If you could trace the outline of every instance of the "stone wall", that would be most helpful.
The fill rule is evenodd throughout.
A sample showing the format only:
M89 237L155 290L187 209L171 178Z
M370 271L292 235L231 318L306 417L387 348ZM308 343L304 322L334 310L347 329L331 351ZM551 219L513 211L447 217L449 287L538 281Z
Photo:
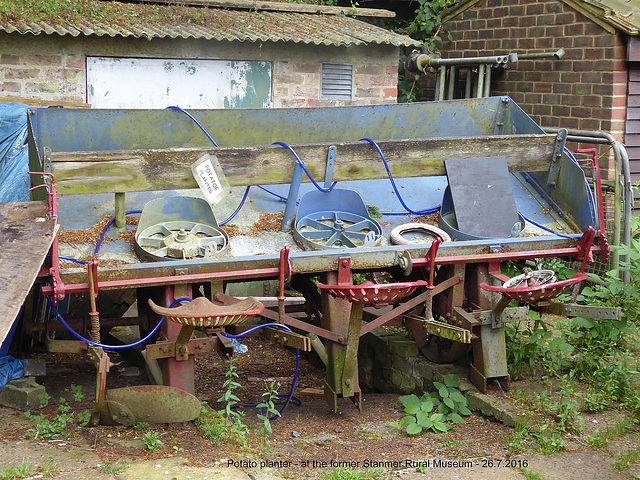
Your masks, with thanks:
M86 56L248 60L272 62L272 83L273 107L329 106L396 103L397 94L397 70L399 48L386 45L338 47L283 43L220 42L207 40L162 38L149 40L117 37L38 35L25 35L1 32L0 37L0 96L40 100L85 103L86 99ZM350 64L354 65L353 101L320 101L320 72L322 62Z
M461 390L465 392L473 388L466 380L468 373L468 367L463 367L452 364L442 364L438 365L428 361L419 351L415 341L404 336L387 333L379 328L361 337L358 356L360 385L363 389L390 393L407 394L413 393L419 395L434 390L433 381L443 381L445 375L452 373L459 376L463 384Z

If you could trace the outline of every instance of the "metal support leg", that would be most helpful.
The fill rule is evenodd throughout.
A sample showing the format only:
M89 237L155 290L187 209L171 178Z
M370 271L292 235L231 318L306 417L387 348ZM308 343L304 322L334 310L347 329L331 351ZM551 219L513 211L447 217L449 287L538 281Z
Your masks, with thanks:
M118 229L124 229L126 226L126 217L125 196L125 192L115 192L115 227Z
M293 217L297 209L297 202L304 171L301 165L296 161L294 168L291 184L290 185L286 204L282 223L280 231L287 232L291 229Z
M329 341L327 348L327 354L328 358L327 371L324 387L325 393L325 399L334 412L337 412L337 396L351 397L357 408L361 410L361 393L359 386L357 367L357 355L361 330L362 312L362 305L350 302L344 299L336 298L323 291L322 295L323 317L323 327L337 333L341 339L346 340L344 345ZM350 265L350 258L340 258L338 272L329 272L325 282L330 285L345 284L351 284L352 280Z
M450 66L449 69L449 79L448 86L447 99L450 100L454 98L454 91L456 75L456 67L454 66Z
M165 361L166 368L163 369L164 384L195 394L195 386L194 355L186 355L176 358L167 358ZM191 285L182 284L178 285L165 287L165 303L167 307L177 298L191 298ZM173 341L182 340L188 333L188 337L184 343L188 343L193 329L189 332L182 332L182 326L175 322L167 321L163 324L163 331L168 341Z
M486 393L489 378L502 379L506 382L505 388L510 388L510 377L508 373L506 355L506 344L504 327L500 321L495 320L492 314L492 325L481 325L477 331L478 339L472 341L473 357L473 364L470 371L470 380L481 392ZM491 282L487 265L474 265L473 292L469 291L469 300L477 304L481 310L492 310L494 314L498 309L503 310L509 302L500 300L496 306L494 295L490 295L478 286L483 282L487 283Z

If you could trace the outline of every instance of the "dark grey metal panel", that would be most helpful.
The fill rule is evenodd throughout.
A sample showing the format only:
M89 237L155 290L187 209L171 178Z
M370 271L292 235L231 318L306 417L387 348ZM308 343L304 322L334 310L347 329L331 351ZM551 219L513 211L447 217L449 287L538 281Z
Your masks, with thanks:
M514 225L520 225L510 176L505 156L490 157L463 159L457 159L445 161L445 166L458 228L459 232L480 237L487 237L491 238L511 236Z

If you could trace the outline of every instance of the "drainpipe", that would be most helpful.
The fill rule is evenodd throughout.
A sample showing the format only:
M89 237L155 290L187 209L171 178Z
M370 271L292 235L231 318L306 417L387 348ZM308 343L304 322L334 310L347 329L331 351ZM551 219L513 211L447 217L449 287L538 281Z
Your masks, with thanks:
M634 200L633 195L628 155L624 146L608 133L597 131L567 130L568 135L566 140L574 142L611 145L614 151L615 167L615 177L614 192L615 200L614 223L614 244L620 245L621 224L623 222L622 244L630 248L631 238L631 219ZM619 253L614 251L612 255L612 263L614 268L619 268ZM625 270L622 274L624 283L630 283L630 272ZM554 128L543 128L548 133L557 133L560 129ZM623 255L623 261L629 263L629 254ZM624 217L621 222L621 203L624 207Z
M460 58L449 58L445 59L430 55L424 54L414 49L407 65L410 70L413 68L423 72L427 68L431 67L450 66L462 66L485 65L505 65L510 61L516 61L511 59L509 55L482 57Z
M526 59L553 58L557 60L563 58L566 52L561 48L554 52L525 53L518 53L517 56L519 60Z

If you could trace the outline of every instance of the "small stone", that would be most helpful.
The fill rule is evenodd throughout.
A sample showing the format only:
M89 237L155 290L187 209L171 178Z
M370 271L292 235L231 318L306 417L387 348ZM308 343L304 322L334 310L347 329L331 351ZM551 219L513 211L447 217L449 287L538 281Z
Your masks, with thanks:
M296 431L292 431L292 437L297 438L298 438L302 435L300 433Z

